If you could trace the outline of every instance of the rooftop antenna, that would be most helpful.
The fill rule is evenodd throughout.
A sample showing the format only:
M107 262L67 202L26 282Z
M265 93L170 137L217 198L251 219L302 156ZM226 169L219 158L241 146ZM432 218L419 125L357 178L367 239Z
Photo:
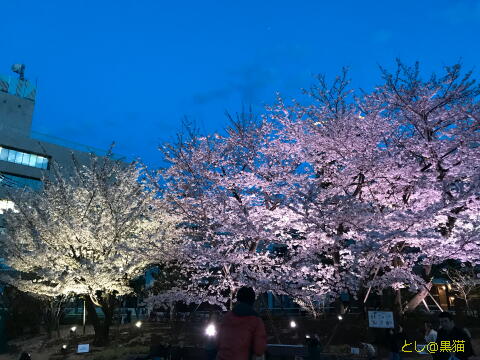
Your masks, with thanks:
M13 65L12 66L12 71L19 74L20 81L21 80L25 80L24 76L25 70L25 65L23 64L15 64Z

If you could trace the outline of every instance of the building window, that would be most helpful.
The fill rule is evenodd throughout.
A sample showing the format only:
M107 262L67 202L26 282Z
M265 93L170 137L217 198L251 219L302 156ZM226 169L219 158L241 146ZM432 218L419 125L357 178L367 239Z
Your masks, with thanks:
M0 160L14 163L38 168L43 169L48 169L48 158L43 156L33 154L19 151L2 147L0 147Z
M42 186L42 182L40 180L36 179L19 176L4 173L0 173L0 186L6 186L10 187L23 188L27 187L36 190L40 190Z

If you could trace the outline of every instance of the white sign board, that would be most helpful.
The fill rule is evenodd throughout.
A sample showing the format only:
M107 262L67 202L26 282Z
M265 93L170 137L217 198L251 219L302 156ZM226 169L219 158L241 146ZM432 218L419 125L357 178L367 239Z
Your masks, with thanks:
M351 350L351 354L358 355L360 354L360 349L358 348L352 347Z
M394 325L393 312L385 311L368 311L369 323L369 327L376 328L394 328Z
M79 344L77 349L77 353L88 353L89 351L89 344Z

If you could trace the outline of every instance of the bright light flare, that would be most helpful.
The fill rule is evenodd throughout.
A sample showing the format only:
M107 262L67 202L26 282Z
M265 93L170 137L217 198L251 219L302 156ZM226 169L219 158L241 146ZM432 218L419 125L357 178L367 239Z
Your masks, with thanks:
M8 200L1 199L0 202L0 214L2 214L6 211L8 210L12 210L13 212L18 213L19 211L15 206L15 205L12 201ZM0 148L1 150L1 146Z
M206 335L211 337L215 336L217 332L214 324L210 324L206 327L205 331Z

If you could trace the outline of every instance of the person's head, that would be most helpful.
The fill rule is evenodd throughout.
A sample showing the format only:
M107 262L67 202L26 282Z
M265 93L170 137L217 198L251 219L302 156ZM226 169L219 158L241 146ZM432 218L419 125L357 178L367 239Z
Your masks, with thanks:
M427 322L424 323L425 329L426 330L428 331L432 329L432 323L427 321Z
M442 312L439 316L439 324L441 328L447 331L448 331L452 330L455 325L452 314L447 312Z
M253 305L255 301L255 292L253 288L244 286L239 289L236 296L238 302L240 302L248 304L253 306Z

